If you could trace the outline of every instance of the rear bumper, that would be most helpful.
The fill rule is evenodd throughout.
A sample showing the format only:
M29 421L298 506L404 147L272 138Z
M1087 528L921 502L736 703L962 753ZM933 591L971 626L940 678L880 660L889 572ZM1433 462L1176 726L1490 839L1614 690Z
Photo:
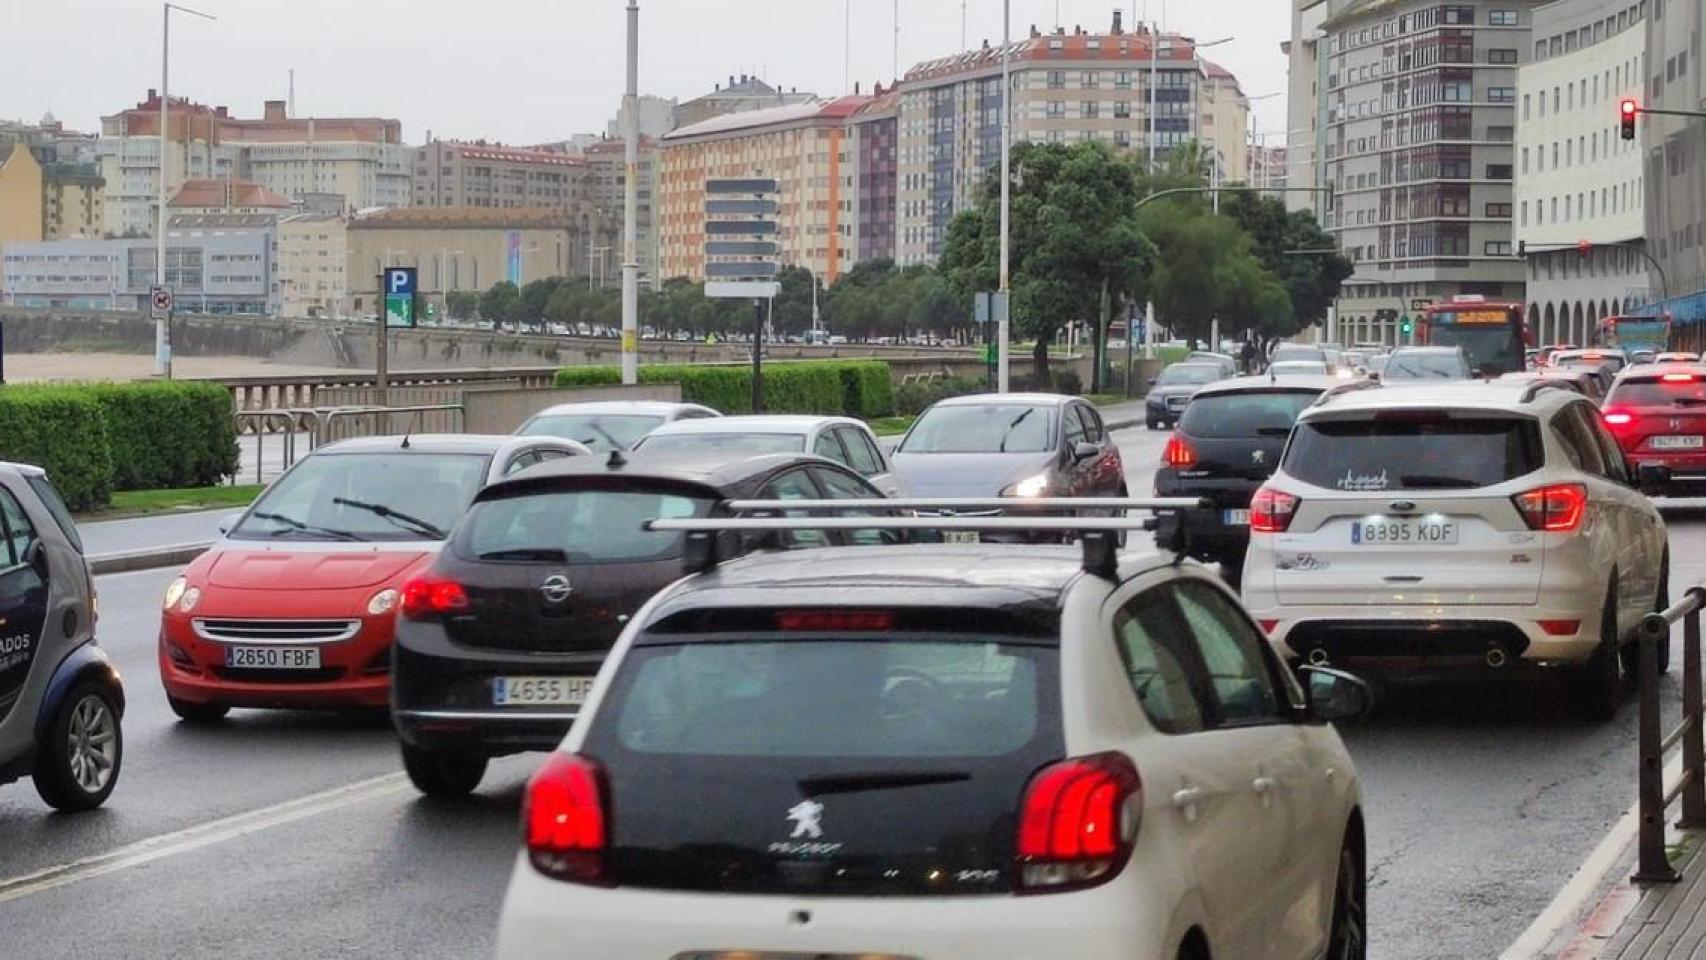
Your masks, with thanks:
M1571 606L1420 606L1413 609L1334 605L1308 606L1249 606L1250 614L1268 630L1269 637L1282 657L1303 659L1324 654L1329 662L1364 660L1414 661L1426 665L1485 664L1489 650L1500 650L1508 663L1519 660L1536 664L1578 664L1586 661L1598 646L1600 611L1598 603L1590 601L1586 610ZM1559 636L1547 632L1542 621L1578 621L1577 630Z

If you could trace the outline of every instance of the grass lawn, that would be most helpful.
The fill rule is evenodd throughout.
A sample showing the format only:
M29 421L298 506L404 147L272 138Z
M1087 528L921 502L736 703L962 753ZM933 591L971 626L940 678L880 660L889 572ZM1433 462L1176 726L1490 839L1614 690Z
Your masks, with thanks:
M1131 399L1122 394L1116 393L1100 393L1098 394L1086 394L1084 398L1096 406L1103 407L1127 402Z
M917 418L913 416L894 416L871 419L869 423L874 433L878 436L897 436L905 433Z
M112 495L111 502L106 508L78 514L76 519L81 522L121 519L188 511L217 509L223 507L235 510L248 506L265 487L259 485L219 486L210 487L117 492Z

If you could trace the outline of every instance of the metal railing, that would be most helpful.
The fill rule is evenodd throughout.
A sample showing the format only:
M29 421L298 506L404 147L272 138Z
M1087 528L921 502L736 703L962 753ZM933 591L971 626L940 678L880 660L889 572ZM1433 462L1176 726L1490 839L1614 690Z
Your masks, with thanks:
M1640 624L1638 684L1639 692L1639 859L1635 882L1675 882L1681 878L1665 854L1665 812L1680 796L1682 803L1678 828L1695 829L1706 827L1706 732L1703 727L1700 617L1706 602L1706 587L1689 588L1682 600L1662 612L1648 613ZM1668 642L1671 626L1681 620L1684 626L1683 671L1682 686L1684 714L1679 726L1661 735L1659 691L1660 644ZM1680 741L1682 745L1682 773L1676 784L1665 785L1664 756Z
M255 428L251 431L255 444L255 483L264 483L265 444L268 434L264 428L272 423L281 425L280 459L280 470L287 469L297 461L297 434L306 433L309 452L325 442L361 436L379 436L393 432L393 416L415 414L416 425L424 414L441 412L453 416L457 423L449 432L460 432L467 412L461 403L393 406L353 406L290 408L238 411L235 415L240 425L247 424ZM410 432L418 432L418 426L410 426Z

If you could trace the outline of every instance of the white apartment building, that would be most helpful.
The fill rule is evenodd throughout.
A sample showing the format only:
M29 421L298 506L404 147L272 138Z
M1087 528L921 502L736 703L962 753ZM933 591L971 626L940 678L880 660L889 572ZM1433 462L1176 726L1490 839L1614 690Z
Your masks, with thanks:
M1622 98L1642 99L1646 46L1645 3L1598 0L1558 0L1534 11L1532 60L1518 71L1520 102L1517 139L1516 238L1525 251L1529 324L1539 343L1588 344L1599 319L1625 311L1649 299L1648 268L1643 252L1645 236L1643 158L1639 142L1620 139L1619 109Z

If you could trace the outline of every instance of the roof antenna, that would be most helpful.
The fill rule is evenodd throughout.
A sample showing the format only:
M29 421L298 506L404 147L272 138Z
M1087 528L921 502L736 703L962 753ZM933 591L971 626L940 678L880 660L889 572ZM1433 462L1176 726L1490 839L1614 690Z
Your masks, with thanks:
M401 450L407 450L411 449L411 440L412 432L418 428L423 411L417 410L413 419L410 424L406 429L401 444Z
M607 461L607 467L612 468L620 468L626 466L628 462L621 449L617 448L611 450L610 454Z

